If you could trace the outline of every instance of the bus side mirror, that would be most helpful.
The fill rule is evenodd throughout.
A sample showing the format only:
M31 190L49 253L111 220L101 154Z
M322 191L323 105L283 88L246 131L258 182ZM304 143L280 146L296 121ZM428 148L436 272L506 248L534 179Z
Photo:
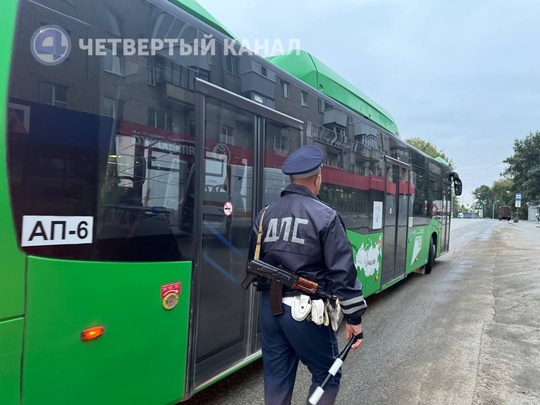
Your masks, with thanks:
M462 193L462 183L460 179L455 179L454 182L454 186L455 194L456 196L460 196Z
M448 174L448 178L453 180L454 186L455 195L459 197L462 193L462 182L459 177L459 176L455 171L454 173L453 171Z

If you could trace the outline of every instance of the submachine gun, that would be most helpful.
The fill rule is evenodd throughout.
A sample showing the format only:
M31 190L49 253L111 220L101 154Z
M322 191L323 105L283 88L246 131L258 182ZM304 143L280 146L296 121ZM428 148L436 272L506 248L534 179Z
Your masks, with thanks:
M292 290L297 290L309 295L333 301L337 298L325 290L317 283L297 275L281 267L274 266L257 259L255 259L250 261L247 267L248 276L247 276L242 283L242 288L247 289L256 276L261 276L266 278L271 281L274 281Z

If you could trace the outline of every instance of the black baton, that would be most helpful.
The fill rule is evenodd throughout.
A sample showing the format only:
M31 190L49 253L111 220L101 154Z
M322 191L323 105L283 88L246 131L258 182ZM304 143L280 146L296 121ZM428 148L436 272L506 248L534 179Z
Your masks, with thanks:
M363 339L363 331L359 335L352 335L344 349L343 349L330 368L327 376L322 383L313 393L310 397L308 402L313 405L319 404L318 403L324 393L324 390L327 384L337 373L341 367L347 356L352 346L356 341L358 339Z

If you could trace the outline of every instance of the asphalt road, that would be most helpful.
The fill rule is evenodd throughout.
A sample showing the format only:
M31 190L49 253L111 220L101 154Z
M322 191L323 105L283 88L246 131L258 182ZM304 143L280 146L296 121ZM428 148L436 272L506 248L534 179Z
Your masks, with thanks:
M484 219L455 219L452 224L450 252L438 259L431 275L413 274L390 289L368 298L368 310L364 318L364 343L360 352L350 354L343 367L342 387L336 403L352 405L368 404L491 405L507 404L524 405L540 404L540 247L540 224L522 221L515 223ZM196 395L183 405L263 405L262 362L257 362ZM292 404L304 404L309 384L309 372L301 365ZM344 331L342 327L339 332L340 348L344 343Z

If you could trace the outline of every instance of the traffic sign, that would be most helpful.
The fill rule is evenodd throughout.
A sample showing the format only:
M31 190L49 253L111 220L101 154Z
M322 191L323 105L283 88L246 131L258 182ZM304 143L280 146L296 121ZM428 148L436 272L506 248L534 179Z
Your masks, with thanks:
M521 194L519 193L517 193L515 199L517 201L521 201Z
M223 211L226 216L231 216L233 212L233 206L231 202L230 201L226 201L228 202L225 202L223 207Z

